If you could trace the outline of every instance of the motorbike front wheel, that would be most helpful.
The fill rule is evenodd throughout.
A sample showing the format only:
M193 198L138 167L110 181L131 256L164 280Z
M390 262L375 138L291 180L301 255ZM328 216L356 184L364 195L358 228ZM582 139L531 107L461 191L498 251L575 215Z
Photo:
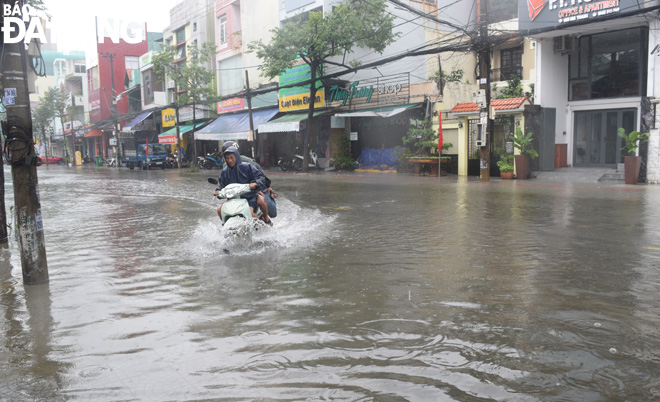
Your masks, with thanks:
M279 163L278 163L282 171L286 172L288 169L288 163L284 160L280 160Z
M302 171L303 167L303 163L302 159L297 158L293 163L294 168L298 171Z
M205 167L204 168L205 162L205 160L199 159L198 162L198 166L200 169L204 169Z

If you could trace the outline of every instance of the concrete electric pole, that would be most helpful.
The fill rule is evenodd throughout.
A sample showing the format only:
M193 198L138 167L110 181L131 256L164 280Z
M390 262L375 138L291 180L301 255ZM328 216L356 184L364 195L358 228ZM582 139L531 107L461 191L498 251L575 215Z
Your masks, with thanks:
M490 178L490 135L491 131L490 106L491 101L490 80L490 46L488 38L488 1L480 0L479 15L479 30L480 34L478 60L479 58L479 86L480 90L476 96L480 111L480 117L479 130L477 144L480 148L480 182L489 182Z
M25 284L35 284L48 282L49 278L44 237L43 222L41 213L36 166L40 163L34 148L28 84L26 51L24 43L4 43L4 64L1 68L4 91L4 101L6 108L7 120L2 122L2 129L7 145L7 158L10 163L13 183L16 224L20 250L23 279Z

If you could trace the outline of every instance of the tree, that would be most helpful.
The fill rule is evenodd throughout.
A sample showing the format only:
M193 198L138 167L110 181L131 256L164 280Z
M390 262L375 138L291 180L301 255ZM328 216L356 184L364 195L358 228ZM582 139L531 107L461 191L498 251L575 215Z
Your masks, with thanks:
M59 118L64 134L64 125L66 114L67 102L69 95L66 91L56 87L52 87L47 89L40 102L40 109L43 105L42 115L39 117L47 120L54 118ZM64 158L67 163L71 160L70 157L73 151L69 149L69 145L65 139L64 144Z
M50 144L47 138L47 132L51 131L52 120L54 116L49 109L49 105L44 102L40 102L39 106L32 112L33 132L35 135L40 134L41 141L48 144L45 150L45 156L48 158L50 149ZM48 164L47 159L46 160L46 164Z
M214 102L216 90L214 85L215 73L208 70L206 66L215 61L216 48L215 44L210 42L204 42L200 48L191 45L186 48L188 56L186 60L177 59L177 48L173 46L166 47L152 59L154 73L162 80L168 78L174 80L176 97L174 105L177 112L176 125L179 126L178 115L178 109L184 105L193 105L193 127L192 132L194 156L198 155L194 138L196 119L196 105ZM180 149L178 132L175 146ZM181 167L180 154L179 151L178 162L179 168Z
M258 41L250 44L248 48L264 61L260 69L270 80L293 66L296 60L301 59L310 67L311 78L309 99L315 100L317 89L316 81L321 75L321 67L326 64L352 68L344 62L354 47L366 47L380 53L399 36L392 32L394 16L386 12L385 0L347 0L337 4L332 13L324 15L320 12L310 12L308 16L302 15L294 21L287 22L283 27L271 30L272 38L268 44ZM314 129L312 122L315 103L310 100L307 119L308 122L303 141L304 171L308 170L309 141ZM338 63L331 58L344 55L344 61ZM359 64L353 61L353 66Z

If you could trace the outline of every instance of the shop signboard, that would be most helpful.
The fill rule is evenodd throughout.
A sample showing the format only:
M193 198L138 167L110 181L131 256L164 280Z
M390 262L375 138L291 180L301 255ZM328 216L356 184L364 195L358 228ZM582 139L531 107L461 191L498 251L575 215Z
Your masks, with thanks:
M193 106L187 106L179 109L179 121L184 122L193 121ZM200 120L209 118L209 111L206 106L196 105L195 108L195 120L199 121Z
M519 0L518 6L519 28L522 31L540 29L551 27L561 29L563 25L575 22L595 22L600 19L624 12L628 13L637 10L649 7L648 3L631 0ZM657 1L651 2L657 5Z
M244 98L231 98L229 99L223 100L217 103L217 113L219 114L236 111L245 109L245 102Z
M354 81L345 86L334 85L327 89L327 100L329 104L339 107L350 107L363 105L367 106L371 105L376 106L408 103L410 92L409 75L405 73L390 76Z
M174 108L168 108L161 111L162 119L162 127L174 127L175 125L175 112Z
M309 108L310 98L310 88L309 84L303 84L305 85L279 89L279 108L280 112L288 112L298 110L305 110ZM296 61L295 65L279 76L279 86L281 87L306 81L311 79L311 68L301 59ZM316 84L317 90L314 102L315 108L325 107L325 96L321 81L317 80ZM316 75L322 75L320 71Z

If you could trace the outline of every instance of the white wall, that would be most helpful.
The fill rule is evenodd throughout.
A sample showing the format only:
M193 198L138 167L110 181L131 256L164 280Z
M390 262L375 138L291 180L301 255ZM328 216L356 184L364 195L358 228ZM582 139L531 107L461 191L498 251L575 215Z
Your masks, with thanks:
M241 15L243 58L243 66L248 67L251 88L256 88L261 84L272 82L277 83L277 76L272 80L262 76L260 71L253 67L262 64L262 61L257 57L255 53L248 52L248 45L261 39L265 43L269 43L270 37L270 30L279 27L279 4L271 0L241 0Z
M535 83L535 103L543 107L556 109L555 139L555 143L560 144L568 144L568 160L570 165L572 165L572 131L569 120L570 114L567 101L568 97L568 55L554 54L553 38L537 39L536 50L536 64L534 81Z
M655 117L655 129L650 130L650 134L647 156L647 179L649 183L660 184L660 104L656 104L655 108L656 112ZM654 99L654 103L660 101L660 48L653 55L649 54L647 96ZM650 22L649 51L652 51L656 46L660 45L660 38L657 34L660 30L660 18L657 18Z

